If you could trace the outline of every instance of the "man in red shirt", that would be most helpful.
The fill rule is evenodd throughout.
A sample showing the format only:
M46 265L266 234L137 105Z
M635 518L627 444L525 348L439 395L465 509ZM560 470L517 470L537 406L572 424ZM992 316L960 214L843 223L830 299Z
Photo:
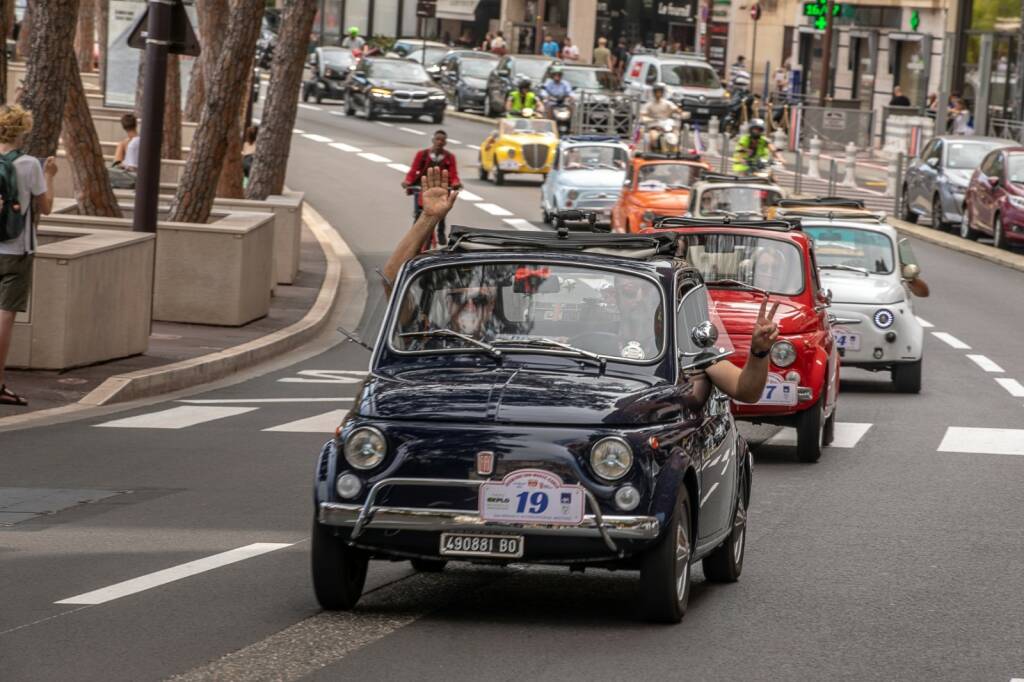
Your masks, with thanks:
M438 130L433 135L431 148L418 151L410 168L402 183L402 187L414 197L414 219L419 217L422 210L422 202L420 198L420 189L423 177L430 168L437 167L441 171L447 171L450 187L454 190L461 189L462 185L458 175L456 157L450 152L446 150L447 136L444 130ZM444 244L446 223L442 220L437 226L436 237L436 244Z

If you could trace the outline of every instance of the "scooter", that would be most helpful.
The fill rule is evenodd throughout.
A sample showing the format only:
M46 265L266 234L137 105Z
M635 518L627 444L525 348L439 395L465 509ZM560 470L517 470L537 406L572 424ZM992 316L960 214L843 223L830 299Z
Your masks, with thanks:
M648 150L666 154L674 154L679 152L680 146L680 122L675 118L665 118L648 125L649 129L658 133L653 145L653 149Z
M550 102L549 109L551 118L555 121L558 132L561 137L570 134L571 128L572 109L566 97L558 97Z
M744 111L748 117L753 113L755 97L751 92L744 90L737 90L732 96L727 114L722 123L722 131L726 133L731 138L739 133L744 117Z

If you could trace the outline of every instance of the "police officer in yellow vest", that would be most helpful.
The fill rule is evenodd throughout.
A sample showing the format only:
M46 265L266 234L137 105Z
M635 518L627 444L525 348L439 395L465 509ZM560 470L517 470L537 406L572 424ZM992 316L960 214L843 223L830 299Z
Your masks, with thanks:
M531 88L531 80L524 78L517 82L518 88L510 93L506 100L505 107L507 114L511 116L523 116L523 109L531 109L538 115L543 114L543 105Z
M738 139L733 158L733 172L739 175L750 173L750 164L760 160L768 160L773 158L777 161L782 161L780 154L770 143L765 135L765 122L759 118L755 118L750 121L747 134L743 135Z

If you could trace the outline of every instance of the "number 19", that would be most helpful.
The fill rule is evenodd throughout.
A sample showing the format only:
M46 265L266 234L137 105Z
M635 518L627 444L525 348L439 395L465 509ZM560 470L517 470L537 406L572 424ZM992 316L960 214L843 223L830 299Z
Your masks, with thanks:
M541 514L545 511L548 505L547 495L543 492L538 491L531 494L527 492L518 493L517 498L518 502L517 509L517 513ZM531 506L527 510L527 502Z

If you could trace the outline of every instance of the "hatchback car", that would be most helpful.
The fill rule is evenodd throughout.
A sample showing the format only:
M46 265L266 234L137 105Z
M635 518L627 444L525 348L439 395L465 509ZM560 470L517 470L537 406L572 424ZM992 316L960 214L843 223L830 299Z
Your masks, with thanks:
M995 149L1012 146L1012 142L1002 139L977 136L940 136L930 141L922 150L919 156L910 161L906 170L902 189L901 218L915 224L920 216L929 216L933 227L944 229L952 225L960 226L966 190L974 171L989 152Z
M658 218L684 215L689 207L692 187L710 167L696 154L668 156L654 153L637 153L625 178L620 196L612 211L611 220L612 229L616 232L637 232L653 225Z
M503 185L508 174L546 175L552 168L558 143L558 137L554 121L540 118L507 118L499 121L497 130L491 133L481 144L479 155L479 179L486 180L492 177L496 185Z
M456 228L447 249L418 256L402 269L371 362L371 369L334 439L324 444L314 470L313 582L317 599L325 609L352 609L361 595L369 560L411 560L417 569L437 572L451 559L493 564L532 563L639 570L639 603L647 618L678 623L687 607L691 564L702 559L705 578L713 582L735 582L742 570L752 467L750 451L737 433L730 412L703 370L730 352L709 318L707 293L698 273L677 256L675 235L618 235L500 232Z
M451 103L457 111L464 111L468 109L483 109L486 90L487 79L496 66L499 60L497 56L477 51L452 51L439 62L439 72L436 78L438 84L447 94Z
M535 91L542 85L544 75L550 65L554 62L552 58L540 55L523 55L518 54L503 56L497 66L490 75L487 82L483 113L488 117L506 114L505 103L510 93L518 87L519 81L525 78L531 81L532 87Z
M780 337L770 349L769 379L760 400L756 404L733 403L734 416L742 420L796 427L797 436L796 457L803 462L816 462L834 435L839 384L839 353L828 312L829 298L819 279L810 239L791 221L722 221L669 218L658 222L658 230L670 229L681 233L687 242L686 259L700 271L710 291L715 310L737 351L732 361L743 366L749 353L751 333L764 299L779 306L776 319Z
M602 136L570 136L560 141L553 166L541 188L541 204L542 216L545 223L551 223L555 213L567 209L574 209L596 213L599 221L607 223L611 220L611 211L619 196L629 163L629 148L617 138Z
M697 218L712 218L731 217L752 218L765 217L787 195L779 185L758 178L748 177L724 176L708 174L693 187L692 198L689 205L689 216Z
M383 115L409 116L415 119L428 114L434 123L442 123L446 107L446 95L433 82L420 64L401 59L382 57L362 58L350 73L346 83L346 113L353 117L359 110L369 121Z
M981 235L991 235L996 248L1006 248L1011 244L1024 244L1024 146L993 150L987 155L972 176L965 195L963 216L960 233L965 239L975 239Z
M311 70L310 78L303 83L302 92L302 101L309 101L312 97L317 103L321 103L323 99L342 99L345 95L345 82L356 61L350 49L337 47L317 47L310 55L308 63Z

